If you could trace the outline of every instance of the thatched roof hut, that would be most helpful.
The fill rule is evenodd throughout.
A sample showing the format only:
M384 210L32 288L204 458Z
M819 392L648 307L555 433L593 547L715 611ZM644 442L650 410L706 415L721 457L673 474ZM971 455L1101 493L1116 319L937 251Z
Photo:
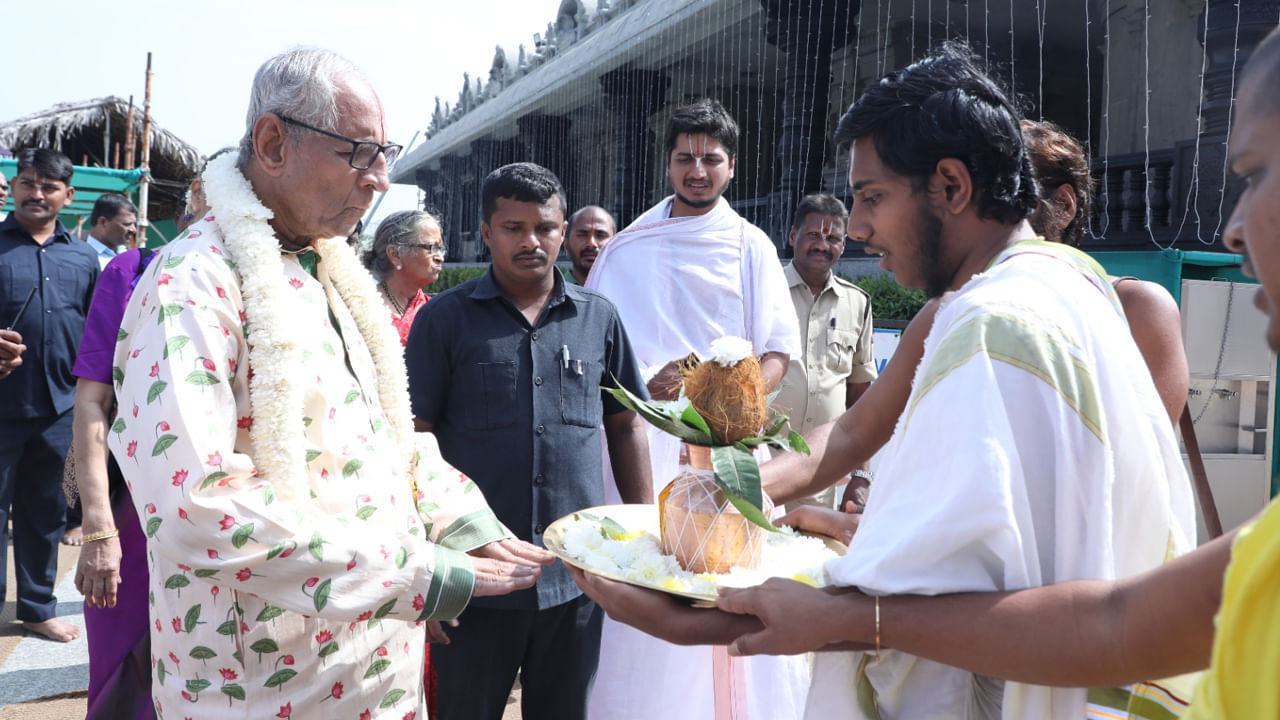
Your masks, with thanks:
M76 164L90 167L121 168L126 166L125 151L130 102L112 96L76 103L60 103L48 109L14 120L0 123L0 146L16 151L31 147L49 147L64 153ZM182 201L187 185L201 169L204 159L197 149L160 127L152 118L150 167L152 179L148 211L149 218L154 221L174 218L182 209ZM135 143L133 168L141 163L142 107L134 106L133 120Z

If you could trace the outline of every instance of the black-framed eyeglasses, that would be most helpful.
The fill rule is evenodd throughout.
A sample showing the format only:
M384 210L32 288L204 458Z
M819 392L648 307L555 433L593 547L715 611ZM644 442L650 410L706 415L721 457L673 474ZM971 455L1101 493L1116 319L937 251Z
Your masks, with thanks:
M348 162L351 167L358 170L368 170L376 161L379 153L383 154L389 167L402 151L403 146L393 143L382 145L369 141L358 141L333 132L326 131L283 115L278 115L283 122L303 128L331 138L351 143L352 147Z
M406 243L401 247L424 249L428 255L437 256L445 256L445 250L443 244Z

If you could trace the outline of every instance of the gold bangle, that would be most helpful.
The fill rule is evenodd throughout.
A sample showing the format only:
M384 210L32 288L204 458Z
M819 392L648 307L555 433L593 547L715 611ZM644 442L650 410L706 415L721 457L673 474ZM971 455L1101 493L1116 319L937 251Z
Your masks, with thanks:
M111 529L83 535L82 539L83 543L89 543L117 537L119 533L118 529Z
M878 660L881 646L880 621L880 597L876 595L875 600L875 651Z

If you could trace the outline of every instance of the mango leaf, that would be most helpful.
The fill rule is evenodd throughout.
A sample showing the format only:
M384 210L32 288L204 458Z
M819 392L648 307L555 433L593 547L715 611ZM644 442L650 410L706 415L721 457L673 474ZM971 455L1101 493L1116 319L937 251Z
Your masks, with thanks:
M618 387L602 387L609 393L623 406L635 412L648 422L663 431L684 441L699 445L709 446L714 444L712 437L707 433L680 420L673 419L633 394L619 384Z
M228 636L233 635L236 631L237 625L235 620L227 620L219 625L216 631L218 634Z
M275 672L265 681L264 686L270 688L280 686L297 675L296 671L289 668L285 668Z
M222 693L231 698L243 701L246 697L245 691L240 684L230 684L222 685L220 689Z
M313 461L322 454L320 450L314 449L308 449L306 452L305 460L308 464Z
M210 372L201 370L203 371L193 371L186 377L186 381L191 384L202 385L214 385L220 382L217 376Z
M202 607L200 604L196 604L187 611L184 618L184 628L186 632L190 633L199 623Z
M604 517L600 521L602 532L607 539L618 540L627 535L628 531L620 524L608 517Z
M165 381L157 380L149 388L147 396L147 404L150 404L160 397L160 396L168 385Z
M157 660L156 668L158 681L162 685L164 684L167 671L163 660Z
M175 336L170 338L166 341L162 355L162 359L167 359L170 354L178 352L189 343L189 337L185 336Z
M351 404L360 397L360 392L356 390L351 390L345 395L344 400L344 404Z
M201 678L186 681L186 690L193 694L197 694L203 690L206 689L212 684L209 680Z
M285 550L286 546L285 541L280 541L271 547L267 555L267 560L273 559L281 554Z
M329 642L318 651L318 656L322 658L337 652L339 649L337 642Z
M251 537L254 527L254 523L247 523L238 526L232 537L232 543L234 547L241 548L246 544Z
M218 571L214 569L209 569L198 569L194 570L195 577L204 578L208 578L216 576Z
M148 537L152 537L155 535L163 521L163 519L158 517L153 517L147 521L145 532Z
M267 485L262 488L263 504L266 505L273 503L276 498L275 492L272 485Z
M117 338L117 342L120 342L128 337L128 333L122 327L118 329Z
M353 459L345 464L341 471L344 478L347 478L356 473L363 465L362 461L358 459Z
M363 677L366 679L374 677L379 675L387 669L391 664L389 660L385 659L379 659L370 665Z
M395 704L402 697L406 694L405 690L396 688L388 692L381 701L379 705L379 709L385 709Z
M185 256L181 255L177 255L168 258L164 261L163 268L167 270L179 266L184 260Z
M400 569L404 568L407 563L409 554L406 548L402 546L397 550L395 557L395 566Z
M769 520L760 509L752 505L750 501L738 495L717 477L715 481L717 485L731 503L748 520L767 530L774 532L780 532Z
M748 501L759 511L763 506L758 464L750 452L736 446L718 446L712 448L711 458L716 480L731 489L735 495Z
M189 652L191 658L203 660L211 659L217 656L216 652L206 646L198 645Z
M117 417L112 426L110 431L118 434L122 432L126 429L126 424L123 418Z
M366 505L358 509L356 514L361 520L366 520L377 511L377 506L370 504L372 505Z
M318 613L322 611L327 604L331 588L331 579L324 579L317 587L313 596L313 603Z
M703 432L709 437L714 438L714 435L709 426L695 408L690 404L681 413L680 419L687 424Z
M788 443L793 450L806 454L810 454L810 449L803 437L799 433L792 431L788 436Z
M178 438L178 436L171 434L165 434L158 438L153 448L152 455L154 457L158 456L165 452Z

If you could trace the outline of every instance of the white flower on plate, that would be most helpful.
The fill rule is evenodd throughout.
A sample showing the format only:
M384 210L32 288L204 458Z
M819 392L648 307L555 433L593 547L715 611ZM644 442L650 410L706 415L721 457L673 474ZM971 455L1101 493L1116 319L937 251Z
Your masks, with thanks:
M585 522L577 522L568 527L563 537L563 542L566 552L575 557L581 559L593 548L591 542L595 543L594 547L598 547L601 539L599 527L593 524Z
M740 337L732 336L724 336L713 341L710 345L710 359L726 367L731 367L749 356L753 355L753 347L750 341Z
M664 556L656 552L642 552L637 554L625 571L628 578L649 583L657 583L670 574L670 567Z
M615 565L621 568L626 568L631 564L634 554L632 541L625 541L609 540L605 539L595 551L595 552L613 561Z
M592 570L618 575L624 575L619 567L612 559L594 551L589 551L583 558L583 562L587 564Z

